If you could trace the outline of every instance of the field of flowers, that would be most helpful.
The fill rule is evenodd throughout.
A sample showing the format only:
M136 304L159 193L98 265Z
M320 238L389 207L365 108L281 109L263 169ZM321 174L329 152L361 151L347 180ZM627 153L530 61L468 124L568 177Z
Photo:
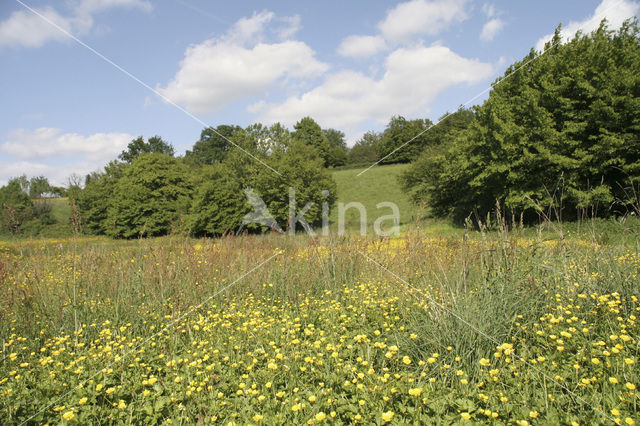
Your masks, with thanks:
M637 228L621 225L614 242L604 242L587 235L490 232L443 238L414 231L393 239L252 236L213 240L195 240L182 237L116 242L103 239L42 240L0 243L0 418L3 424L307 424L336 423L389 424L459 423L550 424L633 424L640 419L639 392L640 247Z

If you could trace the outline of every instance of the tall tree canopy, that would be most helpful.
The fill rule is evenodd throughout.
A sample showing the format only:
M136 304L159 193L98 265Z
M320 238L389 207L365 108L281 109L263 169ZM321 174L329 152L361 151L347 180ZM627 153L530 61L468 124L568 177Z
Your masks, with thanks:
M394 116L390 121L383 133L377 149L380 158L384 158L383 163L387 164L394 163L407 163L417 158L428 143L427 129L432 125L431 121L427 119L408 120L401 116Z
M33 203L24 189L24 183L26 176L13 178L4 186L0 188L0 206L1 212L2 228L10 230L12 232L17 232L23 224L33 218L35 213Z
M376 162L379 158L378 153L381 136L379 133L370 131L365 133L354 145L349 152L349 162L353 164L371 164Z
M560 44L559 28L544 52L531 51L528 56L508 68L503 78L496 81L488 99L476 109L476 119L467 130L453 134L445 151L419 160L404 177L405 188L412 192L415 200L427 202L435 215L451 215L460 221L472 212L484 215L498 203L514 214L534 218L538 209L561 205L567 215L585 207L601 206L599 214L606 214L614 208L622 212L629 207L630 185L640 182L640 47L637 22L626 22L617 32L609 31L604 20L599 29L588 35L578 34L566 44Z
M47 178L43 176L38 176L36 177L32 177L29 182L29 196L32 198L40 198L46 193L51 192L52 188Z
M223 161L233 146L230 141L236 131L242 130L239 126L231 125L220 125L215 128L209 127L202 130L200 138L194 145L192 150L186 152L185 156L188 161L211 165Z
M159 153L174 156L175 153L172 145L164 141L161 137L156 135L150 138L145 142L142 136L135 139L130 142L126 150L122 151L118 158L124 162L131 163L138 156L145 153Z
M327 138L328 146L327 155L325 159L325 165L332 167L341 166L346 164L348 159L348 150L345 138L345 134L341 131L334 129L323 129L323 135Z

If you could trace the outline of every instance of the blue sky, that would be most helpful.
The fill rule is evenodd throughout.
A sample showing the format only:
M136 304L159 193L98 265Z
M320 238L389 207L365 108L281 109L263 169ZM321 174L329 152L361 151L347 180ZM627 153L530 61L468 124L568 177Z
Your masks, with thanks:
M532 47L539 47L560 22L567 38L577 30L591 31L605 15L615 28L626 18L639 14L640 2L631 0L600 0L520 2L506 1L443 0L316 2L232 2L193 0L71 0L48 2L36 0L4 0L0 6L0 184L19 174L44 175L62 185L71 173L85 174L113 160L133 137L160 135L182 153L197 140L204 125L267 123L280 122L290 127L307 114L324 126L344 130L351 145L367 130L382 130L392 115L434 119L479 95L511 63L524 57ZM153 89L145 87L71 38L71 34ZM486 92L471 104L485 100Z

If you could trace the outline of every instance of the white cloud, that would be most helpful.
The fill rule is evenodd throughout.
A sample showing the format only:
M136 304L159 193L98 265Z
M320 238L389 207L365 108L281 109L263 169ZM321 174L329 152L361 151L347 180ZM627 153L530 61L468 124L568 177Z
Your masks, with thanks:
M300 15L295 15L293 16L280 18L284 25L276 30L280 39L285 40L292 38L296 33L302 29L301 20Z
M265 27L273 18L275 14L269 11L263 11L259 13L254 13L252 17L248 18L242 18L237 21L225 37L228 39L243 43L252 43L261 42L264 33Z
M488 20L483 26L480 36L481 39L485 41L491 41L504 26L504 21L498 17L499 14L494 5L487 3L483 5L482 9L486 16L487 16Z
M210 113L236 100L254 96L261 96L274 85L288 79L301 79L318 75L327 70L327 65L315 59L313 50L302 41L288 40L270 44L263 41L271 28L266 25L275 19L273 13L267 11L239 20L229 32L220 38L210 39L188 48L176 74L166 87L157 87L158 92L173 102L183 105L190 111L196 113ZM294 30L299 24L299 20L295 18L287 21ZM273 30L281 35L280 27Z
M69 178L72 174L76 174L82 177L92 172L100 170L105 164L98 164L94 162L82 161L67 163L60 165L45 164L40 162L22 161L16 162L0 162L0 186L4 185L12 178L20 176L24 174L30 178L36 176L46 176L51 184L57 186L66 186Z
M18 161L0 162L0 185L4 185L10 178L24 174L30 177L44 175L55 185L65 185L68 177L73 173L83 175L100 169L110 161L115 159L134 137L126 133L98 133L87 136L71 133L62 133L61 129L44 127L33 130L17 129L9 134L7 140L0 147L1 152L17 157Z
M68 38L64 33L46 21L50 21L65 31L75 35L86 34L93 27L95 14L114 7L135 7L147 11L151 10L151 5L148 1L140 0L83 0L73 4L68 14L61 14L50 6L43 8L34 8L42 17L28 10L18 10L13 12L7 20L0 22L0 47L5 46L40 47L49 41L63 41Z
M618 29L626 19L637 15L640 8L640 3L627 0L603 0L597 7L592 16L581 21L572 21L561 29L561 36L563 41L568 41L580 30L584 33L592 32L598 28L603 18L607 18L609 28L614 29ZM553 33L546 35L538 40L536 44L536 50L543 50L544 44L552 39Z
M352 35L344 38L337 50L338 54L345 57L364 58L371 56L385 49L386 48L386 44L384 40L381 36L372 36Z
M51 40L61 41L67 39L66 35L53 26L46 22L40 17L29 11L24 10L20 10L12 13L8 19L0 23L0 46L7 45L20 45L26 47L41 47L46 41ZM60 27L69 32L71 31L71 20L60 15L52 7L39 10L39 13Z
M378 26L385 39L393 41L406 41L415 35L430 34L436 34L455 22L461 22L467 18L467 13L465 9L467 0L411 0L411 1L399 4L388 12L386 17Z
M483 27L480 36L481 39L487 41L492 41L495 36L504 26L504 22L499 18L494 18L486 22Z
M116 158L119 153L124 149L134 137L126 133L98 133L88 136L84 136L74 133L62 133L61 129L42 127L34 130L16 129L10 133L7 141L0 145L0 150L23 160L34 160L71 157L79 157L98 166Z
M459 84L473 84L490 77L494 72L494 68L491 64L461 57L446 47L433 45L428 47L420 46L397 49L388 56L385 62L385 73L378 81L360 72L347 70L333 73L327 76L321 85L299 96L293 96L278 104L261 102L250 106L249 111L259 114L259 120L270 123L278 121L290 125L306 115L312 116L324 127L334 127L344 129L348 134L352 134L364 123L370 120L375 120L379 123L384 123L394 114L426 117L429 105L439 93L449 87Z

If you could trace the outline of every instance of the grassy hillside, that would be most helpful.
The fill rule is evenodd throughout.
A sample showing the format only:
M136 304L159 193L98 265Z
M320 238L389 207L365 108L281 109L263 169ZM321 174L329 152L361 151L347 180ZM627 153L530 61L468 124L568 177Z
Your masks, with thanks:
M54 222L45 224L38 220L33 220L23 225L21 238L38 237L42 236L55 238L71 236L72 232L69 224L69 220L71 213L71 208L67 198L51 199L35 200L34 205L45 204L51 206L51 216ZM0 229L0 241L5 240L10 240L13 238L7 229Z
M393 202L398 206L400 213L400 225L414 221L418 215L417 208L411 203L406 194L402 192L398 182L398 176L407 168L406 164L377 166L358 176L365 168L333 171L333 176L337 183L338 189L338 202L345 204L352 202L359 202L364 206L367 215L366 220L369 230L378 217L391 214L392 210L388 207L376 208L377 204L383 202ZM350 231L357 231L360 226L360 212L355 208L349 208L345 213L345 228ZM338 230L338 206L336 205L330 216L333 232Z

